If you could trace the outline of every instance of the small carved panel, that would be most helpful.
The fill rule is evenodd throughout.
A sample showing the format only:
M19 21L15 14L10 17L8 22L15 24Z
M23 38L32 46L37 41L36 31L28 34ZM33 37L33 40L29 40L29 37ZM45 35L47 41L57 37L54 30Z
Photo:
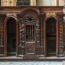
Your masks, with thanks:
M29 14L26 18L26 22L27 24L30 23L35 23L35 20L33 16Z
M56 16L56 13L54 12L50 12L46 13L46 16Z
M27 44L27 53L34 53L34 44Z

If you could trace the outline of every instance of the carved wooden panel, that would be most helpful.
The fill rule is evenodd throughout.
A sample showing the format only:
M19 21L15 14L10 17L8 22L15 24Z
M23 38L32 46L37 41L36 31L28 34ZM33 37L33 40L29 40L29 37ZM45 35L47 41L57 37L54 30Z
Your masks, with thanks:
M4 54L4 21L2 20L0 20L0 56L3 56Z
M40 15L40 20L36 22L38 24L36 25L37 31L39 33L36 34L37 38L37 48L36 52L37 56L44 56L44 54L43 47L44 49L43 44L43 14Z
M31 57L29 59L33 57L34 59L35 57L35 46L36 42L35 44L36 38L36 24L35 26L36 22L35 19L33 15L30 14L26 16L25 20L25 24L26 34L25 32L26 37L25 35L26 39L25 37L26 41L25 45L26 49L25 50L26 54L25 58L28 58L31 54ZM38 32L38 31L37 30L37 32Z
M40 23L38 19L36 22L36 32L37 42L36 40L37 44L37 48L38 47L41 45L40 42Z
M35 50L34 47L35 47L34 44L29 43L31 44L28 43L26 47L27 47L27 54L33 53L31 54L33 54Z
M24 55L25 47L25 33L24 28L25 30L24 25L24 23L21 19L19 22L19 44L18 45L19 49L19 53L17 54L22 55Z
M64 50L63 41L63 23L61 17L59 20L59 56L64 56L64 55L63 48Z

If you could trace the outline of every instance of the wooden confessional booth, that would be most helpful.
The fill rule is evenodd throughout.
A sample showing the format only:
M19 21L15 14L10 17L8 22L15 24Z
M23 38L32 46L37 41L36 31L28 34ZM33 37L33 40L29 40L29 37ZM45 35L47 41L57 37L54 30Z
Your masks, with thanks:
M23 6L21 7L0 7L1 10L0 13L1 11L0 16L0 55L1 57L5 56L3 57L8 57L12 56L21 57L23 59L43 59L47 57L64 57L65 45L64 47L65 43L65 26L64 22L65 20L63 20L64 15L63 12L63 7L49 7L33 6Z

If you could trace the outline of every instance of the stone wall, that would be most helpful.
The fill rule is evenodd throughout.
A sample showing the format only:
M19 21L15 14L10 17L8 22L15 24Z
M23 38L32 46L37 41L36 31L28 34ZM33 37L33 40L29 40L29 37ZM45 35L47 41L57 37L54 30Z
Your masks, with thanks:
M64 0L59 0L59 6L64 6Z
M30 0L30 5L33 6L37 6L35 5L40 6L57 6L57 0ZM16 6L17 4L17 0L1 0L1 6ZM64 0L59 0L59 6L63 6L64 4Z
M1 6L16 6L17 4L17 0L1 0Z

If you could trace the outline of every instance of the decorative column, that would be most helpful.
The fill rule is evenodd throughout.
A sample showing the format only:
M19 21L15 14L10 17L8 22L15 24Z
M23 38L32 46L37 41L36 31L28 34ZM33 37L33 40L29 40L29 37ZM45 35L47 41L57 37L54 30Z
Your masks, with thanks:
M18 47L19 53L18 51L18 56L21 56L23 58L24 57L25 45L25 37L24 32L25 34L24 29L24 21L23 20L19 20L19 33L18 31L19 35L19 40Z
M39 16L39 23L40 27L39 25L40 31L40 38L39 36L40 40L38 41L40 41L39 46L37 42L37 55L39 58L43 58L44 56L44 42L43 44L44 39L42 38L44 38L43 33L43 18L44 14L42 12ZM38 37L37 36L37 38L38 38Z
M63 57L64 55L64 50L63 37L63 16L64 15L60 16L59 23L59 57ZM60 50L61 50L61 51L60 52Z
M30 0L30 6L36 6L36 0Z
M4 39L4 23L5 15L0 15L0 57L3 57L4 55L4 42L5 44Z

